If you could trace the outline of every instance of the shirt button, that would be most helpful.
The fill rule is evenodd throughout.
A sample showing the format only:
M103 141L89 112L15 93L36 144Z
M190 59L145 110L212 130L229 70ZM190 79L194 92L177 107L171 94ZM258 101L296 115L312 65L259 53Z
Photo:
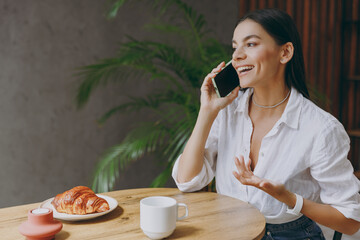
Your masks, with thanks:
M261 152L261 156L264 157L264 152Z
M268 230L267 235L270 235L270 232Z

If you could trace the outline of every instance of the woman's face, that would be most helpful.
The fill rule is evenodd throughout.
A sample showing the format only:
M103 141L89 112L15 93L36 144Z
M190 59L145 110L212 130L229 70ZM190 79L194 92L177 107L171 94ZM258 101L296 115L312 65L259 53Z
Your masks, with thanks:
M277 45L275 41L262 27L262 26L254 21L247 19L240 23L234 30L232 46L234 50L232 57L232 63L237 72L240 79L240 85L242 88L253 87L268 87L277 81L284 81L284 71L285 65L280 63L282 46Z

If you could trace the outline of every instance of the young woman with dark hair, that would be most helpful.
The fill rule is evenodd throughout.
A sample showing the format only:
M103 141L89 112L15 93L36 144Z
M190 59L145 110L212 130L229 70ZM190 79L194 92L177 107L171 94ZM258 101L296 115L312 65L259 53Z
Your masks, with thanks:
M224 61L206 77L201 88L201 106L196 124L182 154L176 162L173 169L173 177L179 189L188 192L199 190L211 182L215 175L217 192L249 202L263 213L267 222L265 239L325 239L316 222L343 233L351 235L360 229L360 183L353 173L353 169L347 157L349 149L349 137L339 121L310 101L305 81L304 64L299 35L292 19L287 13L276 9L264 9L251 12L242 18L234 30L232 64L238 73L241 88L246 90L240 91L239 87L223 98L217 98L211 79L225 66Z

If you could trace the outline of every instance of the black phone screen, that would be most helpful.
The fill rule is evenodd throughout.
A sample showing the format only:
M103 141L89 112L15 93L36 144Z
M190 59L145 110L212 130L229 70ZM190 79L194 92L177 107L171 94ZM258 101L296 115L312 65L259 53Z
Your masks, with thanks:
M227 96L230 92L238 86L239 86L239 78L237 72L232 65L230 60L226 65L213 79L213 84L217 93L219 97L223 97Z

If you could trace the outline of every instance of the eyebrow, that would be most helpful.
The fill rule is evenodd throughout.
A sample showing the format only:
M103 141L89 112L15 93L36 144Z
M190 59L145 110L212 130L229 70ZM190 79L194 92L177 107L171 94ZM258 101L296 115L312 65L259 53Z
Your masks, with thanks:
M247 41L248 39L255 38L261 39L261 37L257 35L253 34L254 35L249 35L244 38L243 37L243 42ZM234 40L232 40L232 43L236 43L236 41Z

